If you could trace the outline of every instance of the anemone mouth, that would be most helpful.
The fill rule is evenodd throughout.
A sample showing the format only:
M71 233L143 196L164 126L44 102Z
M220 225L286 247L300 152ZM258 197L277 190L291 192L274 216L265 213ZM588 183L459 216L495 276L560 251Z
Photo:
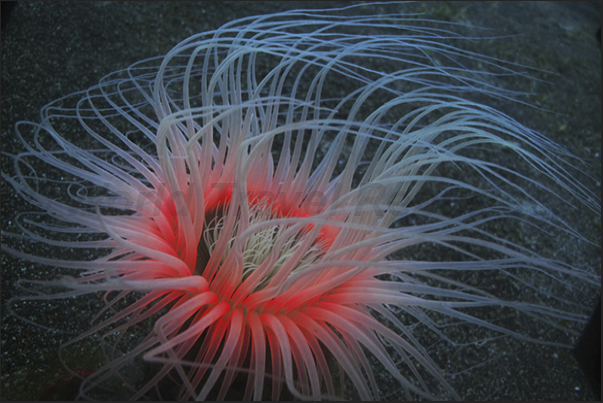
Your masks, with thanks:
M275 206L275 201L252 199L249 215L249 233L241 247L240 253L244 263L241 283L245 280L269 258L278 240L282 240L288 229L295 225L295 216L288 215L293 221L288 225L269 223L275 219L282 218L280 209ZM212 256L213 252L220 237L229 235L221 233L224 227L225 216L228 205L211 209L211 214L206 214L203 234L199 242L197 260L194 274L203 276L204 270ZM310 224L305 227L301 227L297 232L289 233L285 242L279 242L279 252L275 260L261 279L257 280L252 292L264 289L283 266L300 247L303 237L308 236L308 231L314 224ZM320 237L315 239L312 245L304 250L303 255L289 275L290 277L310 267L324 255L326 246L325 242ZM218 258L219 264L223 264L234 245L239 229L237 225L230 229L230 238L221 258Z

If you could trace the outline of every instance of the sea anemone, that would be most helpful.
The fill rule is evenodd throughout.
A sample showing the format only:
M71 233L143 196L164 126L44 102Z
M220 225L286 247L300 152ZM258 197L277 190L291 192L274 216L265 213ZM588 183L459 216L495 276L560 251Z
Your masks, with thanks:
M376 375L391 377L406 398L459 397L434 355L439 344L463 345L508 336L536 343L563 345L559 337L585 321L587 310L578 304L577 287L600 288L600 276L543 256L519 243L515 231L543 231L584 239L554 212L550 201L600 212L599 199L571 175L570 153L485 103L489 100L508 103L521 94L494 86L494 79L515 74L514 66L452 46L462 36L412 15L348 15L350 8L324 11L293 11L233 21L216 30L189 37L163 56L145 60L105 77L93 88L58 99L42 109L40 123L20 122L15 130L26 151L13 156L14 174L1 174L36 211L14 219L21 233L6 233L15 243L2 245L2 251L57 269L60 279L18 281L31 294L10 300L9 308L20 317L18 305L102 293L105 306L96 314L89 329L62 346L64 350L86 339L98 340L106 362L81 382L79 397L107 398L116 390L130 398L222 399L235 397L278 400L284 392L301 399L348 397L369 400L384 394ZM15 247L23 239L68 251L63 259L53 259ZM537 325L533 335L518 329L525 320ZM475 328L487 329L487 334L467 342ZM476 64L489 67L483 70L467 67Z

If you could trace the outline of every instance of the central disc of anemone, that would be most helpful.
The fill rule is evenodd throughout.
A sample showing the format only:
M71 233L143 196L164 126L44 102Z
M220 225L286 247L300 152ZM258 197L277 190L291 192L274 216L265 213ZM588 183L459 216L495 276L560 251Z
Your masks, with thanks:
M251 235L247 236L242 248L243 264L243 273L241 282L259 267L273 252L277 240L283 237L283 233L294 224L283 225L279 224L270 225L270 221L283 217L273 205L265 201L259 201L251 205L247 228L252 231ZM216 208L213 212L206 214L203 232L197 248L197 261L194 275L203 275L207 265L215 252L218 241L226 237L227 246L219 259L219 266L223 263L229 253L232 253L236 238L240 228L239 215L233 228L226 233L224 228L225 215L229 208ZM300 246L301 239L306 236L311 226L307 226L294 234L286 235L288 239L278 246L277 258L268 271L255 286L254 291L260 290L266 287L270 281L283 265ZM319 239L306 249L290 276L309 267L324 254L325 244Z

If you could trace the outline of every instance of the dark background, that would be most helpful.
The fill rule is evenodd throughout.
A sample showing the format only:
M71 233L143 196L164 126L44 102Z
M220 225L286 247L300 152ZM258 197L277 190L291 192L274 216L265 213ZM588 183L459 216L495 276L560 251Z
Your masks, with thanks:
M180 41L193 34L213 29L235 18L296 8L326 8L351 4L347 2L44 2L29 3L19 2L6 22L3 14L1 49L1 126L2 152L13 153L18 148L12 127L19 120L38 120L40 108L51 100L94 85L103 76L145 58L164 54ZM548 80L525 90L537 93L530 102L553 112L536 111L521 105L510 105L504 112L566 147L589 164L584 171L593 178L587 183L595 194L600 194L601 166L601 86L600 44L596 39L596 32L600 25L601 2L496 2L490 3L432 2L401 5L372 6L371 13L424 11L427 18L460 22L490 28L486 35L508 37L491 46L486 43L476 44L472 50L549 72L530 71L532 75ZM451 382L460 395L469 399L544 400L593 400L594 396L569 351L529 344L519 346L509 357ZM36 400L41 391L66 375L56 357L58 346L70 337L39 329L6 315L5 302L16 293L13 282L36 267L30 264L2 255L2 278L1 391L3 400ZM559 257L581 268L592 267L600 273L600 251L596 248L576 247L559 239ZM573 225L589 239L600 244L600 218L590 212L580 212L570 218ZM23 208L23 204L8 185L2 182L2 228L6 228L15 212Z

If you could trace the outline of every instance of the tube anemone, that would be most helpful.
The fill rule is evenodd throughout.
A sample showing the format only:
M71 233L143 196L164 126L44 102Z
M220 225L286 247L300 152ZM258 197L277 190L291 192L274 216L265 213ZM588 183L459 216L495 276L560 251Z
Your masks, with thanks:
M526 231L546 231L583 239L551 209L550 198L599 213L599 199L572 177L569 153L484 102L508 102L520 94L494 86L491 78L513 74L513 66L449 45L462 37L447 29L404 15L348 16L334 10L289 12L232 21L219 29L187 38L163 57L145 60L103 78L95 87L60 99L43 108L40 123L19 122L16 132L27 151L14 156L14 174L1 174L38 212L16 218L21 234L7 234L18 242L2 245L4 251L40 264L61 268L62 278L53 281L21 280L18 284L33 294L12 300L8 306L103 293L105 304L87 330L63 346L63 350L91 338L99 341L107 362L80 384L80 397L102 398L117 390L131 398L224 399L235 388L244 399L279 398L284 390L294 398L378 398L384 391L377 377L394 379L401 395L410 398L458 397L436 356L439 344L463 345L507 336L535 343L561 345L572 339L558 339L587 318L575 290L600 288L600 276L540 255L503 233L509 224ZM21 238L76 252L60 260L16 248ZM540 330L526 333L520 323L528 321ZM141 359L154 371L143 377ZM489 66L488 72L467 67L476 64ZM486 330L469 342L475 328ZM61 181L49 179L50 174L60 173Z

